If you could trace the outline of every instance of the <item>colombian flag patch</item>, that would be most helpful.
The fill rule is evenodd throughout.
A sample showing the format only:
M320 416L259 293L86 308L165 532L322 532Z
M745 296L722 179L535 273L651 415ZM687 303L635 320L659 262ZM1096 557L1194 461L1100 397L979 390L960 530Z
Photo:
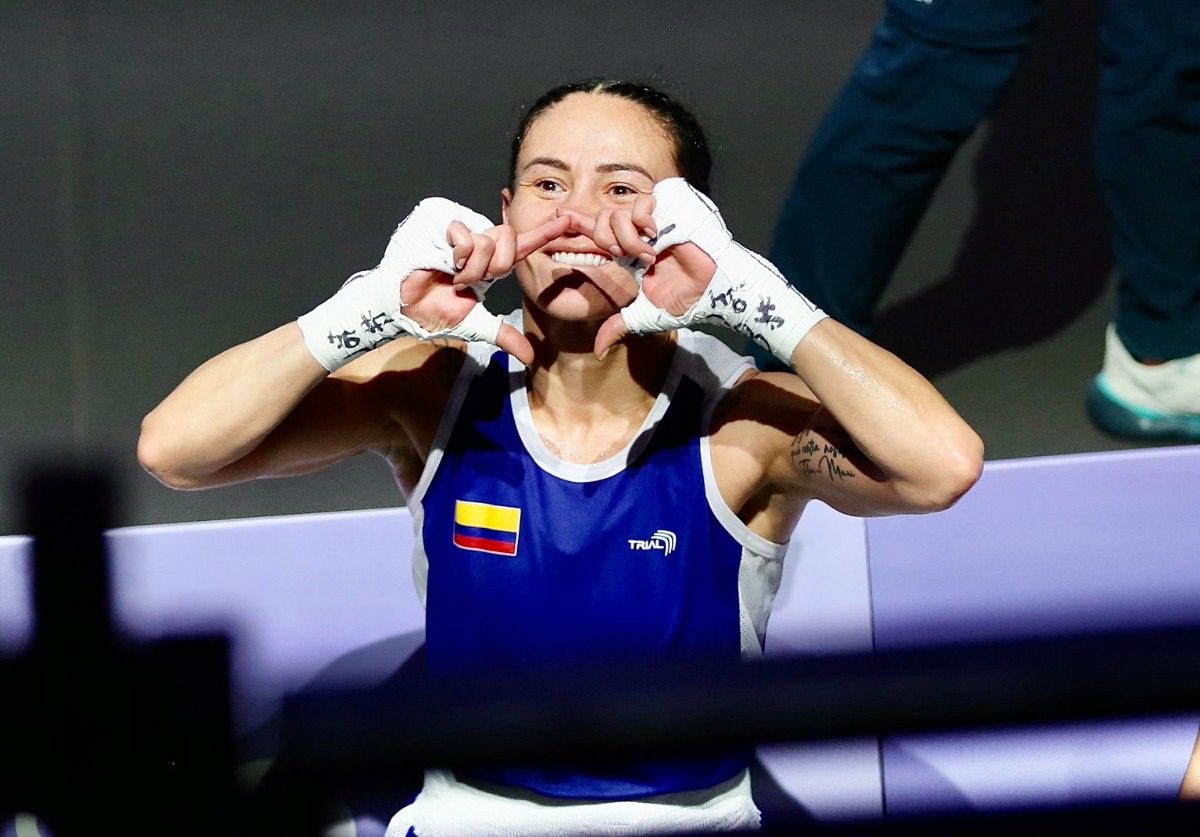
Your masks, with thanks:
M456 500L453 541L460 548L508 556L516 555L521 513L520 508Z

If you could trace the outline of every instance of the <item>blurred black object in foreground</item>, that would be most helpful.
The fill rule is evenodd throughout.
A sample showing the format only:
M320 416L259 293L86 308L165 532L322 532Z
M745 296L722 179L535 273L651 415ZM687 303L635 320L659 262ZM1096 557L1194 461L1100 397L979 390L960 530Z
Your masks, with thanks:
M411 677L401 688L335 691L293 696L285 703L283 750L259 803L271 820L294 818L293 827L303 834L305 819L318 816L315 804L347 786L367 786L429 766L466 768L504 763L591 762L699 754L741 744L827 739L927 731L941 731L1192 712L1200 708L1200 627L1013 641L798 659L771 659L733 666L666 666L630 671L580 669L537 680L444 683L424 677ZM1171 820L1195 816L1188 805L1143 805L1024 814L1027 819L1120 818ZM855 824L856 829L915 827L916 821Z
M428 766L468 767L502 763L578 762L685 756L739 745L1180 713L1200 711L1200 627L793 659L770 659L751 664L560 672L544 679L455 683L431 680L420 671L380 688L292 695L284 704L282 748L275 765L254 794L239 794L233 780L228 639L200 635L141 644L122 641L113 625L109 570L103 533L112 520L114 488L101 468L65 468L35 472L26 483L27 518L34 543L36 627L31 650L19 659L0 661L0 742L0 812L33 811L60 837L103 831L127 835L320 834L330 805L346 788L383 788ZM768 832L987 834L1118 826L1160 833L1198 833L1200 815L1192 803L1099 806L827 824L776 820L765 825Z
M56 466L30 471L24 483L26 531L33 535L34 633L29 652L16 660L0 660L0 736L6 743L0 763L0 812L33 811L56 837L90 833L213 835L233 833L236 800L233 795L228 640L220 636L193 636L140 644L122 642L113 626L109 563L103 534L115 518L116 490L107 469L99 466Z

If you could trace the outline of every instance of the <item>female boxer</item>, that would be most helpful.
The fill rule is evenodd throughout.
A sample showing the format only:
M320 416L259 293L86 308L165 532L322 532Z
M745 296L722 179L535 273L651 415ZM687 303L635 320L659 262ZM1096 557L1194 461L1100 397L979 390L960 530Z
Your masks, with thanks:
M983 465L981 440L924 378L895 357L827 317L788 285L769 262L735 242L706 193L709 159L702 132L688 112L651 87L589 80L551 90L527 111L514 140L511 181L501 194L501 224L442 198L426 199L397 227L378 267L355 275L328 300L295 321L221 354L196 369L145 419L138 453L145 468L172 488L200 488L313 471L367 450L385 458L408 501L416 529L414 576L427 612L427 654L431 670L446 676L652 660L717 659L759 654L787 540L808 500L817 499L854 516L946 509L974 484ZM514 769L472 773L430 772L417 799L395 816L389 834L632 833L753 828L760 818L750 793L745 752L708 760L587 769ZM757 340L795 371L762 374L714 337L688 327L701 322ZM502 322L479 303L487 284L512 272L523 294L523 309Z

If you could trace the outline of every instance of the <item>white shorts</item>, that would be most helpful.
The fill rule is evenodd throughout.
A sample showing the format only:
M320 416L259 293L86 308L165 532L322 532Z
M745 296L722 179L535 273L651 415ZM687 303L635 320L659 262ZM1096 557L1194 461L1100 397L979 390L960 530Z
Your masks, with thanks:
M556 799L518 788L497 793L460 782L448 771L427 771L422 790L412 803L396 813L388 825L385 837L407 837L411 828L418 837L480 837L525 835L638 835L656 832L666 833L750 830L760 828L760 812L752 800L749 771L745 771L713 788L660 795L636 800L586 801Z

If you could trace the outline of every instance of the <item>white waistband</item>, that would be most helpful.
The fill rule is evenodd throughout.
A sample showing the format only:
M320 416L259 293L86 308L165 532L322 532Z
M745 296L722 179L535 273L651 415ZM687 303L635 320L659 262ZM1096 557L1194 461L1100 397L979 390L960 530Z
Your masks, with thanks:
M495 837L519 835L629 835L697 831L747 830L760 828L760 814L751 797L749 770L711 789L667 794L643 799L587 802L554 799L519 790L501 795L456 780L452 772L427 771L423 788L417 798L391 818L385 837L405 837L411 826L419 837Z

